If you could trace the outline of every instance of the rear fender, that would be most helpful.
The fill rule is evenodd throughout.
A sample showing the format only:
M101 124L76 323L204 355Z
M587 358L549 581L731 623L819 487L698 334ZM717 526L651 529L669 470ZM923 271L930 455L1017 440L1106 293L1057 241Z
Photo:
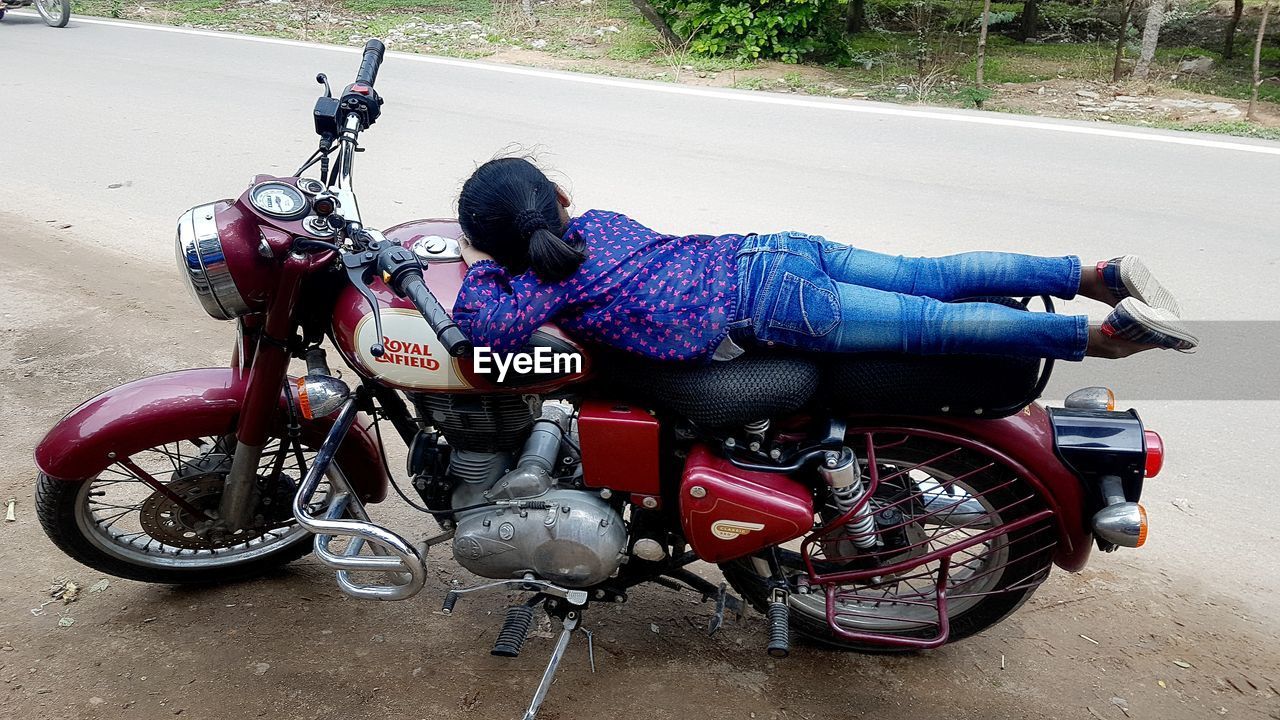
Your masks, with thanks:
M71 411L50 430L35 449L35 464L45 476L65 481L81 481L96 477L119 458L124 458L151 447L188 438L235 433L248 375L233 368L204 368L179 371L140 379L104 392ZM376 441L364 424L358 421L346 435L336 458L351 485L365 503L378 503L386 497L387 474ZM333 424L328 417L302 421L302 438L310 447L318 447ZM284 395L274 426L277 438L285 426Z
M849 427L918 429L946 433L963 442L975 443L999 456L1031 484L1053 512L1058 532L1058 542L1054 559L1055 564L1067 571L1076 572L1084 569L1093 546L1092 534L1086 514L1087 496L1086 489L1080 479L1067 468L1055 453L1054 435L1049 415L1041 405L1033 403L1013 415L998 419L982 419L946 417L870 418L855 416L848 419Z

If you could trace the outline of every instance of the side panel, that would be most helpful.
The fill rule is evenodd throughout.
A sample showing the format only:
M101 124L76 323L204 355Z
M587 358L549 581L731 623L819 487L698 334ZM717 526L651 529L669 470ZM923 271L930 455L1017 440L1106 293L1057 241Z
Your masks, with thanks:
M586 486L653 496L661 495L659 460L659 423L652 415L638 407L589 399L582 404L577 418L583 466L583 481Z
M95 477L116 460L160 444L193 437L234 433L245 389L246 376L234 368L211 368L179 371L145 378L108 390L71 411L50 430L35 449L35 464L46 476L67 481L78 481ZM336 457L364 502L379 502L386 496L386 473L375 441L370 432L357 423L350 431ZM314 447L322 441L332 423L328 420L303 421L303 438ZM283 412L275 423L283 424Z
M685 538L700 558L708 562L718 563L745 556L770 546L784 543L807 533L813 525L814 515L812 496L808 488L785 475L744 470L713 454L703 445L695 445L689 455L682 480L679 501L679 511Z

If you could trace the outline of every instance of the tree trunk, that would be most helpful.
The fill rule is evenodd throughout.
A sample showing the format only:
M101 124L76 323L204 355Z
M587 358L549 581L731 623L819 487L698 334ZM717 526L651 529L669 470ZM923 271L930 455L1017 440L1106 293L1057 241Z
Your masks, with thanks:
M1233 13L1227 27L1224 43L1223 55L1226 60L1233 58L1234 48L1234 43L1236 31L1242 16L1244 5L1244 0L1234 0Z
M527 18L532 21L536 22L536 18L534 13L533 0L522 0L522 9Z
M684 41L675 33L667 22L654 8L647 0L632 0L632 3L640 13L660 34L669 47L677 49L684 45Z
M1129 0L1125 8L1119 27L1112 78L1112 82L1118 82L1121 76L1123 51L1127 37L1127 33L1132 13L1136 0Z
M1140 55L1133 72L1133 77L1142 80L1146 80L1149 74L1149 70L1157 47L1160 30L1164 19L1166 0L1151 0L1142 36Z
M865 25L865 0L848 0L846 8L846 32L850 34L856 34L862 31Z
M975 78L977 87L980 92L975 102L978 108L982 107L981 91L984 85L984 73L985 57L991 6L991 0L984 0L977 53Z
M1267 2L1264 7L1255 43L1253 59L1253 79L1251 96L1246 115L1246 120L1254 120L1255 107L1258 95L1258 89L1261 83L1260 66L1261 51L1271 4Z
M1036 28L1038 21L1038 0L1025 0L1023 7L1019 37L1022 42L1026 42L1035 36Z

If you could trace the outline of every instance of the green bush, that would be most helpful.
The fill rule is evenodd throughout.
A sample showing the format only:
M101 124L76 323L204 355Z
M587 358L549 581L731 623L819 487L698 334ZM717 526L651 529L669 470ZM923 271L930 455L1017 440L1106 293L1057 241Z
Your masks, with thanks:
M695 54L711 56L732 56L739 60L775 59L792 63L811 53L828 54L839 50L839 30L842 26L839 16L843 3L839 0L765 0L761 2L718 2L714 0L663 0L657 4L664 12L676 33L690 40L688 49Z

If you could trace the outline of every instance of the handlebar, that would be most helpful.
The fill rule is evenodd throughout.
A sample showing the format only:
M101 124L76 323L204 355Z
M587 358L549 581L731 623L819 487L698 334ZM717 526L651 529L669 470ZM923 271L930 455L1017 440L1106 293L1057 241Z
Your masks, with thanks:
M425 284L421 274L417 272L408 272L402 277L399 288L421 313L445 347L448 354L454 357L461 357L470 353L473 347L471 342L457 326Z
M421 264L412 252L398 245L392 244L377 249L377 267L388 279L393 290L410 300L422 315L444 346L449 356L460 357L469 354L474 346L462 332L424 282Z
M363 84L373 88L379 69L385 54L385 45L377 39L371 39L365 45L361 64L355 80L355 84Z

